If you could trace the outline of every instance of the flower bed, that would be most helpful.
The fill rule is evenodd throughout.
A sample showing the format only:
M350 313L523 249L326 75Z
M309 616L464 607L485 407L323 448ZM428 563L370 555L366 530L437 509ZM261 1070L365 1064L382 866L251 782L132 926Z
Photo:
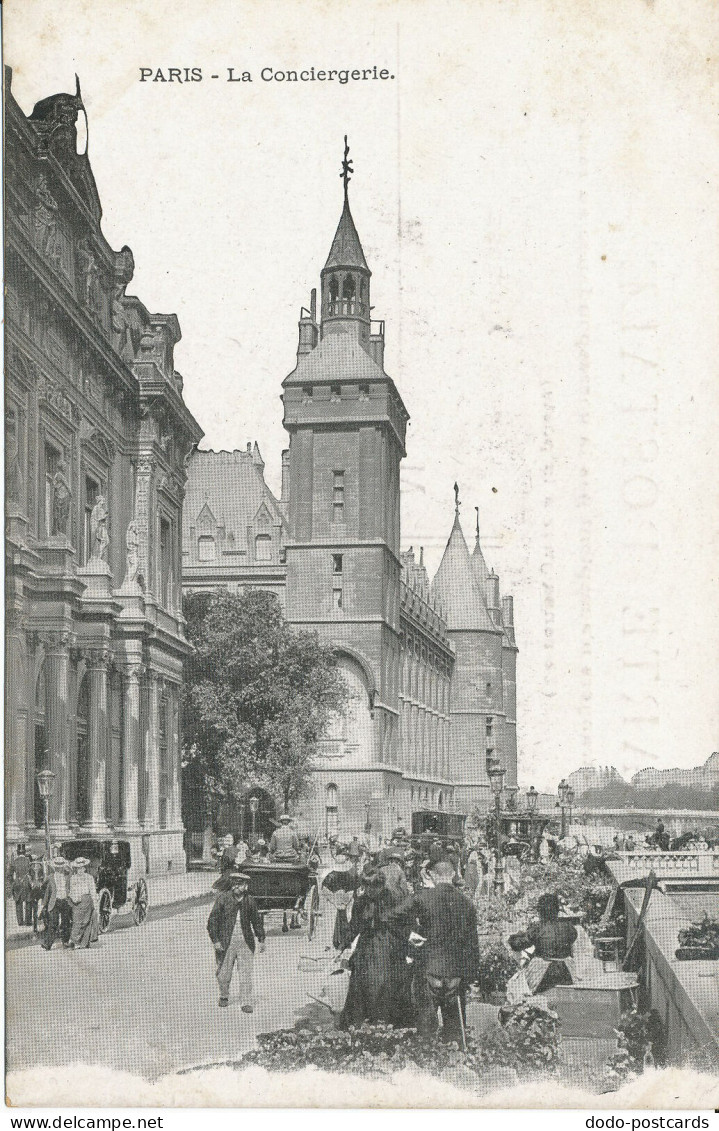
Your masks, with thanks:
M466 1053L454 1043L444 1043L436 1037L423 1036L413 1029L398 1029L391 1026L366 1024L359 1029L344 1031L279 1030L271 1033L258 1035L258 1048L247 1053L231 1066L242 1068L255 1065L274 1072L298 1071L307 1067L366 1076L390 1076L403 1069L414 1068L436 1076L455 1075L462 1068L464 1078L476 1076L478 1084L490 1068L511 1068L524 1073L536 1071L552 1071L556 1062L559 1042L557 1015L540 1002L529 1001L502 1011L503 1025L474 1038L468 1031Z
M675 953L678 960L694 960L719 959L719 920L711 917L705 911L700 919L694 922L690 926L679 931L678 936L679 947Z

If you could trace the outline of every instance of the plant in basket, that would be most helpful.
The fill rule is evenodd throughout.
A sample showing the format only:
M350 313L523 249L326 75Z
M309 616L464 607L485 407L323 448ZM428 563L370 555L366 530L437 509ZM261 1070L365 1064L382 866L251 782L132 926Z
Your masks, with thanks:
M709 916L705 910L702 917L686 928L681 929L678 934L679 947L676 951L676 957L680 960L703 959L719 959L719 920Z
M482 995L485 1000L492 994L504 994L509 980L518 968L518 962L501 942L496 942L491 944L480 953L478 973L478 981Z

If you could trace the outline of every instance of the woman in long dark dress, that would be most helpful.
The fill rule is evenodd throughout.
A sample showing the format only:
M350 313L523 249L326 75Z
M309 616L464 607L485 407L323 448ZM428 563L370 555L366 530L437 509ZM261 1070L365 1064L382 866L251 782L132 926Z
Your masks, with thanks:
M389 921L390 912L400 901L388 887L383 872L372 868L365 870L354 902L350 924L352 937L359 937L350 961L351 976L346 1001L339 1022L339 1029L358 1028L365 1022L382 1022L403 1028L412 1024L409 968L405 960L407 931L403 922Z

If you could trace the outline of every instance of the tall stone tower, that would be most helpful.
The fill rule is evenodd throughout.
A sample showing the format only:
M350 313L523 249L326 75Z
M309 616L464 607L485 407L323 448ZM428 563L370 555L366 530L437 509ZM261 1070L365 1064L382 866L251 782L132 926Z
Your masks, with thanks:
M505 786L516 787L517 759L516 730L516 650L511 596L500 601L499 578L487 568L480 546L478 524L474 553L470 555L460 523L457 497L454 522L443 557L432 584L432 593L440 602L456 657L452 685L450 717L450 758L449 775L456 785L456 792L462 806L469 812L474 805L488 809L492 800L486 764L490 758L498 758L506 771Z
M383 371L384 323L370 320L370 273L350 210L347 185L352 171L346 147L343 164L344 198L341 216L322 275L319 315L314 290L309 309L301 309L296 367L283 382L284 424L290 439L284 492L290 531L286 549L286 613L291 624L314 629L338 650L354 694L353 721L326 746L328 773L335 758L338 770L374 770L353 792L384 790L382 769L398 767L398 691L400 592L400 462L405 454L406 409L392 379Z

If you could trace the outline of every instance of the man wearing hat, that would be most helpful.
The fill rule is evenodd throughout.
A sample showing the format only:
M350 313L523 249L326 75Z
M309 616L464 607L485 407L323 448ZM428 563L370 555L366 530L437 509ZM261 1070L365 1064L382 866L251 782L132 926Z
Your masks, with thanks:
M257 938L260 953L264 952L265 933L261 917L254 900L248 895L249 877L244 873L234 870L226 878L230 885L230 890L221 892L215 902L207 922L207 930L215 949L216 963L216 975L220 992L219 1007L227 1007L229 1003L229 989L236 963L240 984L240 1001L243 1012L252 1013L254 1006L253 972L255 944Z
M294 863L299 862L299 841L296 834L290 826L291 818L289 814L283 813L280 818L280 827L275 829L270 840L269 851L274 860L279 862Z
M30 878L31 860L24 843L20 843L10 862L8 876L8 881L15 906L18 926L33 926L31 898L31 883Z
M66 949L69 945L72 923L72 908L68 898L68 864L65 858L57 854L52 860L43 893L41 910L45 920L46 927L41 945L45 949L49 951L58 937Z

